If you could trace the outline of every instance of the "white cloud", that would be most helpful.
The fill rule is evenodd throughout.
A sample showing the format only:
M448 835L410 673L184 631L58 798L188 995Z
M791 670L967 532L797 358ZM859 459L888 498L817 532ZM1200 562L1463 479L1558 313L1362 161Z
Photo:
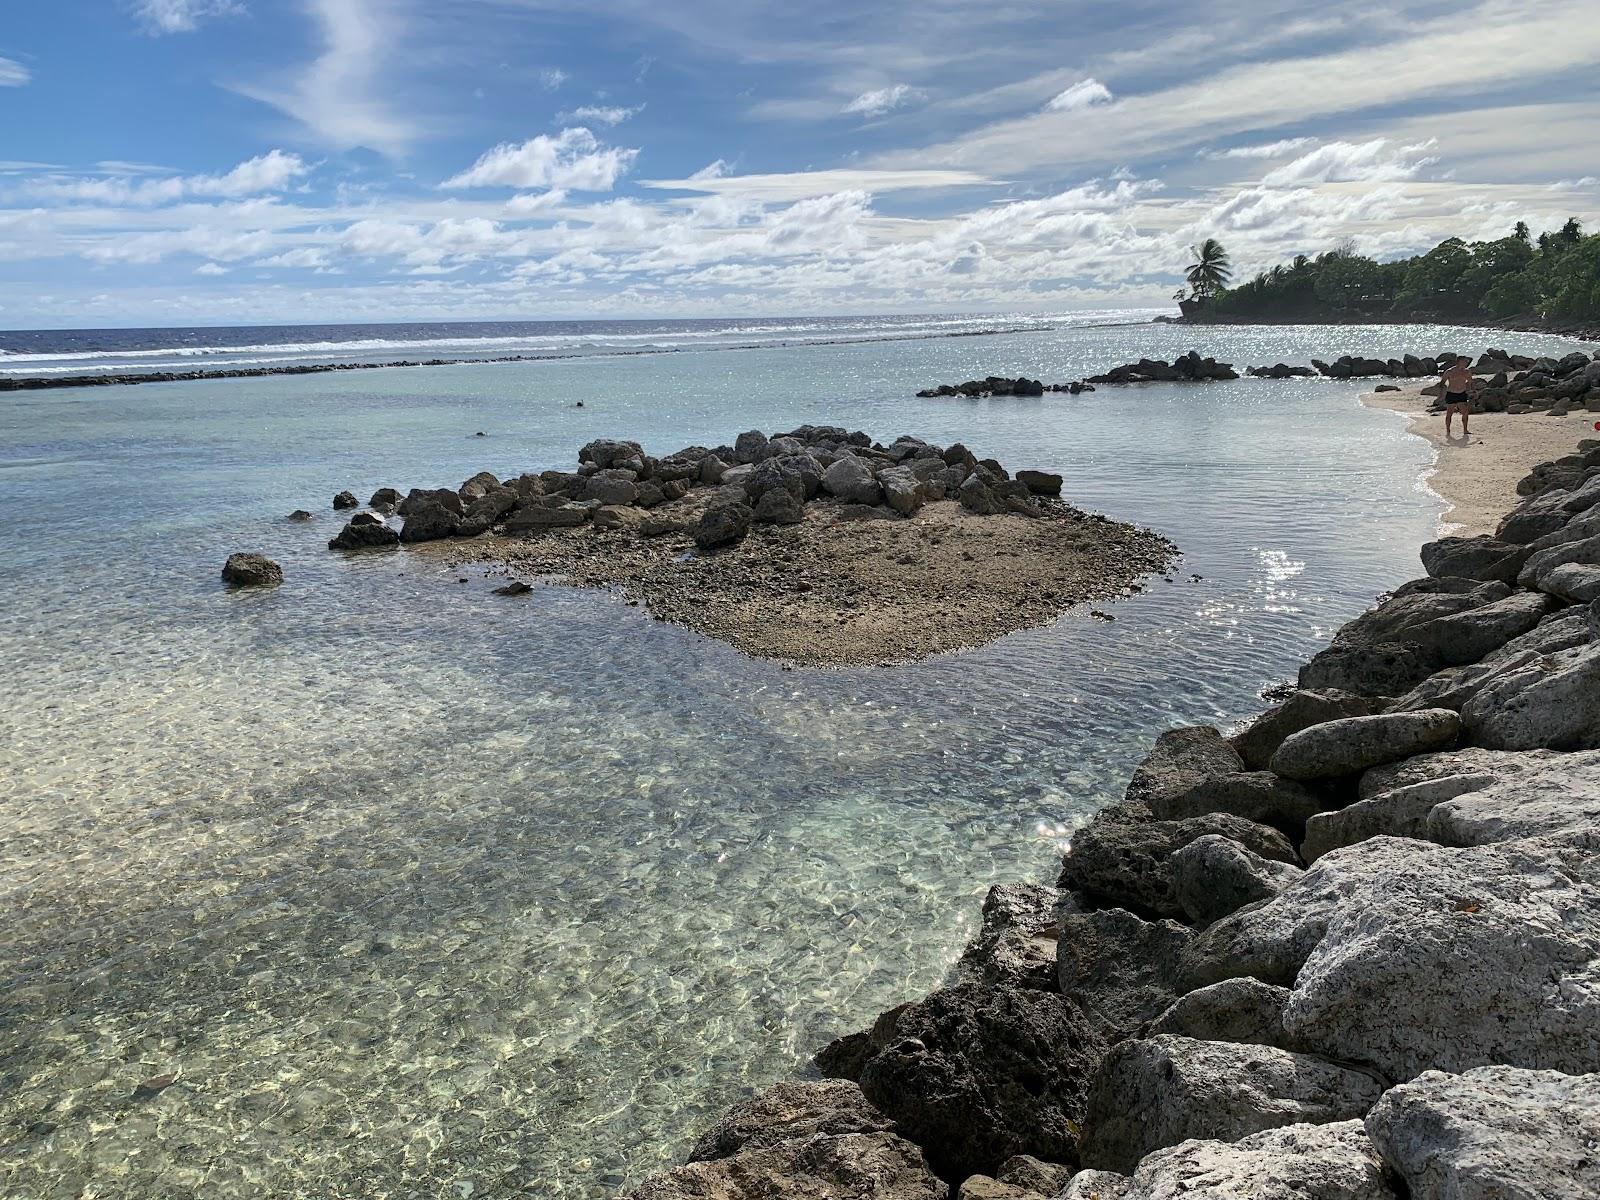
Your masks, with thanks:
M1594 176L1585 176L1580 178L1561 180L1550 185L1552 190L1579 190L1600 187L1600 177Z
M918 190L930 191L988 185L997 182L988 176L970 171L946 170L897 171L843 168L817 171L742 175L730 175L721 159L685 179L640 181L643 186L656 189L682 190L747 197L769 202L781 202L854 190L876 193Z
M544 68L539 72L538 79L541 87L547 91L554 91L560 88L570 77L567 72L559 68Z
M1592 20L1592 0L1487 0L1409 21L1404 30L1318 54L1284 54L1201 73L1171 87L1123 97L1092 122L1073 122L1050 110L988 126L920 150L884 154L875 165L899 167L953 166L1004 161L1012 172L1074 164L1081 169L1174 151L1208 140L1403 104L1479 95L1512 86L1547 84L1562 74L1587 70L1600 60L1600 22ZM1472 61L1473 69L1465 78L1458 64Z
M203 19L242 11L242 6L233 0L134 0L134 11L147 31L154 34L164 34L194 31Z
M1337 141L1328 143L1269 172L1260 179L1265 187L1298 186L1334 182L1368 182L1412 178L1422 169L1437 162L1437 158L1423 155L1433 144L1427 143L1390 149L1388 139L1380 138L1361 143Z
M209 277L222 276L229 273L229 269L216 262L208 262L195 269L195 274Z
M382 86L381 69L403 36L398 6L370 0L304 0L320 29L323 51L293 79L282 85L229 84L238 93L274 106L304 125L316 140L339 149L366 147L391 155L401 154L419 134L416 117L400 116L389 107L390 92Z
M545 192L536 194L521 194L511 197L505 204L507 213L512 216L527 217L559 207L566 202L568 194L564 189L554 188Z
M1047 112L1070 112L1111 103L1114 98L1110 90L1096 79L1088 78L1076 83L1054 96L1045 106Z
M842 113L864 116L870 118L881 116L923 97L922 92L906 84L896 84L861 93L843 107Z
M28 83L31 78L31 72L21 64L12 59L0 57L0 87L19 87Z
M326 253L322 249L303 247L257 260L250 265L260 268L311 269L325 268L329 265Z
M222 175L197 175L135 180L124 175L90 179L68 176L49 176L27 181L25 187L29 193L42 198L107 204L145 206L173 203L187 197L237 198L282 190L295 180L309 173L312 168L297 155L274 149L266 154L244 161Z
M636 115L643 109L643 105L633 107L615 106L583 106L558 114L557 120L587 122L614 126Z
M1216 160L1241 159L1246 160L1277 158L1295 152L1313 144L1315 139L1307 137L1295 137L1264 144L1238 146L1222 150L1204 150L1199 153L1200 157Z
M539 135L520 144L502 143L483 154L472 167L442 182L441 188L462 188L504 186L523 188L555 188L582 191L611 191L619 177L627 172L639 150L601 146L589 129L573 126L555 136Z

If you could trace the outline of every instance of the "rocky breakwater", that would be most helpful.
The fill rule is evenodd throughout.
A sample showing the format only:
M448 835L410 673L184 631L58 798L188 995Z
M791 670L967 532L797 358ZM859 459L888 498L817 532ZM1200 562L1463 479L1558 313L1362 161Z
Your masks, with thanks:
M1486 376L1470 398L1471 411L1522 414L1542 412L1555 417L1583 411L1600 413L1600 355L1575 351L1560 358L1515 356L1492 350L1473 363L1474 375ZM1443 406L1442 385L1436 384L1424 389L1423 394L1435 397L1437 409Z
M690 446L658 458L633 441L597 440L583 447L575 468L501 477L483 471L454 489L380 489L328 545L343 552L414 546L451 564L481 563L518 581L551 581L617 589L657 617L730 642L751 654L815 666L905 661L986 642L1013 630L1046 623L1074 605L1127 595L1174 560L1176 549L1160 535L1073 508L1062 500L1063 476L1039 470L1011 470L958 444L943 448L906 435L887 445L839 427L806 426L770 437L756 430L741 434L732 446ZM347 491L334 498L336 509L356 503Z
M1102 374L1088 377L1087 382L1093 384L1116 384L1154 382L1197 382L1238 379L1239 375L1230 363L1219 362L1211 357L1202 357L1196 349L1169 362L1144 358L1136 362L1116 366Z
M982 928L940 991L895 1008L816 1055L820 1081L783 1085L748 1102L695 1151L696 1164L665 1172L633 1193L635 1200L956 1197L962 1200L1240 1200L1573 1200L1600 1197L1600 486L1600 443L1585 443L1571 461L1552 466L1492 536L1440 540L1422 548L1423 574L1344 627L1262 714L1229 736L1207 725L1163 732L1119 800L1075 833L1056 885L998 885L985 901Z
M1013 397L1038 397L1048 393L1062 393L1077 394L1094 390L1093 386L1082 381L1045 385L1041 380L1016 377L989 376L979 380L971 380L958 384L943 384L921 390L916 393L919 398L965 397L970 398Z

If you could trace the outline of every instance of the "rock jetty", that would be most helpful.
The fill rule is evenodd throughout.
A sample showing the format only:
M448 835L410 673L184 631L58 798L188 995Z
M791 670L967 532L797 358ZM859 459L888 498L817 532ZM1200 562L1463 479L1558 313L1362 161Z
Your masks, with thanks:
M780 1085L743 1104L695 1147L693 1164L664 1172L631 1194L635 1200L855 1197L990 1200L1152 1200L1180 1196L1261 1200L1428 1200L1477 1197L1600 1198L1600 580L1600 442L1583 442L1572 457L1540 469L1494 536L1441 539L1422 548L1424 573L1345 626L1261 715L1230 735L1203 725L1161 733L1119 800L1077 830L1055 886L1010 883L990 889L980 931L939 991L895 1008L817 1053L818 1080Z
M981 398L1015 396L1020 397L1037 397L1049 393L1064 393L1077 394L1094 390L1093 386L1082 381L1045 385L1041 380L1016 377L989 376L981 380L972 380L959 384L943 384L916 392L919 398L955 397Z
M501 477L484 470L454 488L379 489L327 544L335 551L363 551L424 546L452 566L479 562L510 576L619 589L655 616L728 641L749 653L812 666L900 662L986 642L1014 630L1046 623L1075 605L1131 594L1145 576L1168 569L1177 550L1157 534L1076 509L1062 500L1065 480L1051 471L1007 468L958 444L942 447L906 435L887 445L837 426L805 426L781 434L746 431L732 445L687 447L658 458L633 441L598 439L581 448L575 468ZM335 497L336 508L358 503L353 491Z
M1090 376L1087 381L1092 384L1113 384L1155 382L1200 382L1218 380L1234 380L1240 377L1231 364L1219 362L1212 357L1203 357L1194 349L1170 362L1162 360L1142 358L1136 362L1117 366L1100 375Z

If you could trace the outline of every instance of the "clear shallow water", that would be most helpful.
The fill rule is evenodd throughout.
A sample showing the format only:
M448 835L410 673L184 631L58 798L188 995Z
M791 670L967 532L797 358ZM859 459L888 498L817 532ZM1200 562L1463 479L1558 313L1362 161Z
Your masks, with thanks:
M1453 347L1560 348L1555 339L1394 329L1188 330L1151 326L949 340L432 369L22 394L0 399L0 510L6 513L0 643L6 674L0 758L0 1194L10 1197L598 1197L671 1158L703 1119L745 1091L793 1072L827 1038L935 985L972 927L989 882L1050 877L1065 834L1116 793L1154 732L1178 721L1233 721L1376 593L1413 574L1439 507L1416 483L1429 453L1396 416L1360 407L1358 385L1309 380L1127 389L1024 401L916 401L917 387L996 372L1069 379L1123 360L1199 347L1240 363ZM1113 624L1074 615L979 650L885 671L788 672L651 620L609 595L552 588L512 602L401 553L348 561L326 552L332 491L429 484L566 464L592 436L633 436L659 451L811 420L966 444L1007 464L1062 470L1073 501L1161 529L1186 552L1174 580L1112 607ZM275 592L228 594L216 576L223 556L250 547L281 560L288 580ZM174 1085L140 1099L139 1082L175 1070ZM319 512L311 528L278 519L296 506Z

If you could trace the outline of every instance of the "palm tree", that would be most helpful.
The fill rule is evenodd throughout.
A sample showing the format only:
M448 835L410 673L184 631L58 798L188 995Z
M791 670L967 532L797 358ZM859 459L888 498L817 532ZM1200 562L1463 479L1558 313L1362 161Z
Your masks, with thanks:
M1186 273L1186 279L1197 298L1207 298L1224 289L1231 278L1231 265L1226 249L1215 239L1209 238L1191 249L1193 259Z

